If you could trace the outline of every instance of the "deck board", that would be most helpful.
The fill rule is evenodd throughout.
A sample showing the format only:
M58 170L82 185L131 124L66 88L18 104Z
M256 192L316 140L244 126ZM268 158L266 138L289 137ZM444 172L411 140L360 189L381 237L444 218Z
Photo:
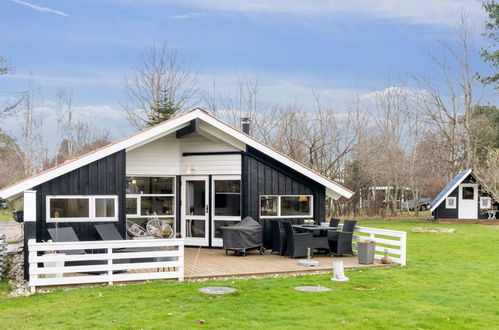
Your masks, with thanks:
M320 262L318 267L305 267L298 265L298 259L294 259L268 253L265 255L259 255L257 251L251 251L244 257L236 256L231 251L227 256L224 249L210 249L204 248L200 249L197 261L196 256L198 252L198 248L185 248L185 279L226 277L237 276L255 276L270 275L284 273L301 273L321 271L324 272L332 270L332 262L336 260L343 261L345 269L372 267L394 266L398 264L382 265L378 260L372 265L362 265L357 263L357 257L333 257L322 255L317 255L312 258Z

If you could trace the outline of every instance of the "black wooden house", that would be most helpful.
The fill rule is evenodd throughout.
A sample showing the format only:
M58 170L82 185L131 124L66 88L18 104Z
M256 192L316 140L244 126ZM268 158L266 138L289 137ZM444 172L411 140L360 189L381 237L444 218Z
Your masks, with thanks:
M40 242L49 239L47 229L56 226L72 226L80 240L97 240L95 224L114 223L125 238L126 219L141 224L152 217L169 221L179 237L185 238L185 245L212 247L222 247L221 226L234 224L249 215L263 224L270 219L284 219L300 224L306 219L313 219L317 222L325 220L325 197L336 198L353 196L351 191L263 144L250 136L247 125L245 133L217 119L203 110L195 109L131 136L0 190L0 198L13 199L24 196L25 242L32 237Z

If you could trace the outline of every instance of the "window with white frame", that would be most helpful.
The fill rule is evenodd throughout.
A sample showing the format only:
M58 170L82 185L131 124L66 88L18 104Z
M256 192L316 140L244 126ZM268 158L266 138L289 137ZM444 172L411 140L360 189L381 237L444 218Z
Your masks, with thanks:
M213 206L212 210L213 228L213 239L222 239L222 226L231 226L237 223L241 220L241 183L240 176L228 175L226 176L213 176L212 191Z
M446 200L446 208L451 209L455 209L456 207L456 197L447 197Z
M88 195L82 196L69 195L65 196L46 196L46 222L78 222L101 221L118 221L118 196L114 195Z
M164 177L126 176L126 217L130 220L139 223L143 222L152 217L156 218L173 219L175 216L175 177L170 176Z
M480 208L483 209L490 209L491 207L491 197L480 197Z
M262 195L260 198L260 215L262 218L277 217L284 217L288 218L299 217L312 217L313 213L313 195Z

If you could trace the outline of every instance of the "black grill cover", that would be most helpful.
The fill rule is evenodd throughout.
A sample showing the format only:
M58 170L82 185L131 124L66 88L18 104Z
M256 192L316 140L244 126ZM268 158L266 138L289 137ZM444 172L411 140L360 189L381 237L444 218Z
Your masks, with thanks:
M238 223L232 226L225 226L221 227L222 230L223 246L224 249L246 249L256 247L262 245L262 226L256 221L251 217L248 216Z

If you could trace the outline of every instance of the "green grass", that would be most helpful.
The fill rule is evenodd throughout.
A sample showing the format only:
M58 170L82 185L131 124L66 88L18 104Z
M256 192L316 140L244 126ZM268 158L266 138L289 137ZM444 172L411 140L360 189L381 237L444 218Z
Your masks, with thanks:
M361 225L408 231L408 266L347 271L348 283L335 283L330 281L331 275L313 275L281 278L217 281L202 283L156 281L137 285L85 288L47 293L38 293L31 297L7 298L5 283L0 285L0 323L2 328L130 328L134 329L193 328L269 328L286 329L292 327L312 329L349 328L455 328L470 329L499 327L499 256L497 252L499 244L499 227L472 224L443 225L404 221L362 221ZM211 299L196 290L205 285L225 285L239 289L235 293ZM449 227L457 229L453 234L416 233L410 232L411 227ZM321 285L333 288L331 292L317 294L294 291L293 287L300 285ZM197 319L205 319L205 324L196 324ZM357 290L358 287L374 288L374 290Z
M12 213L11 211L3 210L1 211L0 212L0 222L6 222L12 219Z

